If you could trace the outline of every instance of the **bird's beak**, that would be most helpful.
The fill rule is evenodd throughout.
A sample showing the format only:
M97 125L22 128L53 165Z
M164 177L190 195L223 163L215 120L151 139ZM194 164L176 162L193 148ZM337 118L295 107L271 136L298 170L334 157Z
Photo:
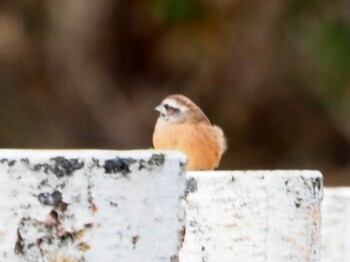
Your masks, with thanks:
M158 105L158 106L154 108L154 110L160 113L161 113L162 109L161 111L161 105Z

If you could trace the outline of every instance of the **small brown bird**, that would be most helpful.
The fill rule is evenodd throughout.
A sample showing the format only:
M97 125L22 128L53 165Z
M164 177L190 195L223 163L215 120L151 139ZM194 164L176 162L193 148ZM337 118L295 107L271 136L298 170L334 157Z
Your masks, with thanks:
M182 95L171 95L165 98L160 105L154 109L160 113L153 135L153 144L155 149L166 150L177 150L186 154L189 160L187 170L212 170L218 167L221 158L226 149L226 140L221 128L211 124L209 120L200 108L188 98Z

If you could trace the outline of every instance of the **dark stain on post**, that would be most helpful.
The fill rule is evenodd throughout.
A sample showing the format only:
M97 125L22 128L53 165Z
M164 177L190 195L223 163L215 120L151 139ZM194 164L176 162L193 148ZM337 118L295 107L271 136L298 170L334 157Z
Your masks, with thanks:
M163 165L165 161L165 157L164 154L152 154L151 158L149 159L148 164L151 165L161 166Z
M178 232L179 234L180 247L181 249L183 245L186 232L186 228L184 225L181 230Z
M139 161L139 165L138 170L147 169L149 169L146 161L142 159Z
M54 161L54 164L52 165L46 163L42 164L36 164L31 168L32 170L37 172L42 171L47 174L49 173L53 173L58 177L62 177L66 175L72 175L75 171L80 169L83 168L84 164L83 162L79 162L79 160L77 159L68 159L64 157L60 156L57 157L49 159ZM27 159L21 159L22 162L29 164L29 160Z
M163 166L164 162L165 162L165 158L164 154L152 154L152 155L148 161L146 161L142 159L139 161L139 165L138 169L140 170L145 169L150 171L151 170L156 166L158 167Z
M62 193L56 190L51 193L47 192L41 193L38 195L38 201L44 205L55 206L58 206L60 202L61 204L62 198Z
M186 180L185 197L189 195L189 194L197 191L198 189L197 184L197 180L195 178L191 177L190 178Z
M186 170L186 168L188 163L187 159L186 161L180 161L179 165L181 169L182 170Z
M64 157L58 156L60 157L51 158L51 160L55 161L55 163L52 172L58 177L62 177L66 175L70 175L75 171L80 169L83 168L84 164L83 162L79 162L79 160L77 159L68 159Z
M118 203L117 202L109 201L109 205L112 207L118 207Z
M94 204L94 199L92 195L92 183L90 177L88 177L87 195L88 197L89 209L94 213L95 213L99 210L98 209L95 203Z
M74 242L75 239L74 239L76 235L75 236L76 232L72 232L74 233L67 231L66 231L62 233L63 234L59 236L58 239L62 242ZM65 245L67 244L62 244Z
M51 221L45 225L48 227L56 227L62 223L59 220L59 216L57 211L55 210L51 210L51 211L48 216L51 219L46 219L49 221Z
M287 181L286 179L284 183L286 187L286 192L289 193L291 192L290 187L288 185L290 181L289 180L288 178Z
M296 207L299 208L301 206L302 202L302 198L296 198L296 200L294 202Z
M89 250L91 248L89 244L88 243L83 241L84 242L79 243L77 246L79 250L85 252Z
M86 223L88 224L84 224L84 228L89 229L93 228L94 226L94 224L92 223Z
M136 236L133 236L131 241L133 245L134 250L136 247L136 245L140 237L138 235L134 235Z
M322 183L323 183L322 177L312 177L308 180L301 176L302 179L305 185L308 189L313 191L313 194L318 194L322 187Z
M64 212L66 211L68 207L68 203L64 202L65 201L60 201L57 206L58 210L62 211L60 212Z
M42 170L44 173L48 174L50 170L51 171L52 171L52 167L48 164L37 164L33 166L32 170L38 172Z
M13 166L16 162L16 160L10 160L6 158L2 158L1 160L0 158L0 163L2 164L7 163L9 167Z
M27 158L22 158L20 159L21 163L28 165L29 165L29 159Z
M301 175L301 179L302 179L305 186L309 188L310 188L310 184L309 186L308 181L304 176ZM312 179L311 180L312 182Z
M288 186L289 180L288 178L285 182L285 186Z
M321 188L321 186L322 182L320 177L315 177L317 178L312 178L311 180L314 191L315 192L316 192L316 188L318 192Z
M17 229L17 239L15 245L14 252L17 254L24 255L24 246L23 239L19 231L19 229Z
M124 176L130 173L131 171L129 166L137 161L131 158L120 158L116 157L118 158L106 160L103 167L105 169L105 173L108 174L122 173Z
M92 162L94 167L100 167L100 163L99 159L93 158L92 157Z

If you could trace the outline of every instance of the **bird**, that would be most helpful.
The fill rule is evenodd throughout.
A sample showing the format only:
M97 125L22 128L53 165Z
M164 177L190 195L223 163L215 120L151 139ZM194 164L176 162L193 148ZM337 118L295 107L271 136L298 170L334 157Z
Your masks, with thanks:
M187 155L188 159L187 170L191 171L200 170L213 170L218 167L222 156L227 148L226 138L221 128L211 123L200 107L195 104L192 100L183 95L178 94L174 94L166 97L155 109L159 114L154 130L152 139L154 148L158 150L174 150L179 151Z

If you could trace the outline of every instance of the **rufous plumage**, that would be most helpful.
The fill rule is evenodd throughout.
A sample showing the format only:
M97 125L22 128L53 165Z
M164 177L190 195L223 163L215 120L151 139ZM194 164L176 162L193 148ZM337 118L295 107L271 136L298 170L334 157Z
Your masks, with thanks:
M188 161L187 170L212 170L218 167L221 158L226 149L226 139L221 128L212 124L200 108L188 98L182 95L177 94L168 96L162 101L160 105L155 108L160 114L156 123L153 135L153 144L155 149L164 150L176 150L185 153L188 157Z

